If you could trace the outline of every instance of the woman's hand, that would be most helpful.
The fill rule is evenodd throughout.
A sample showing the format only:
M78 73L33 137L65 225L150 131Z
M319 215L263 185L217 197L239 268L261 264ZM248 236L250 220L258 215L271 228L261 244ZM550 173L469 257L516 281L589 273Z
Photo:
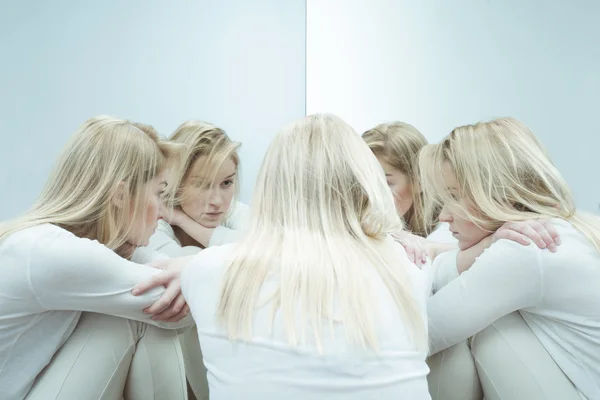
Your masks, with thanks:
M167 221L170 225L179 226L179 227L187 221L185 220L187 220L191 218L184 212L179 208L174 208L172 211L170 220Z
M136 296L158 286L165 286L166 288L164 292L158 300L152 305L143 310L145 313L152 314L152 319L167 322L176 322L182 319L188 315L190 310L181 292L181 274L183 267L189 263L194 256L184 257L158 261L150 264L151 266L163 270L152 276L151 279L138 285L133 289L132 294Z
M404 248L411 262L418 266L421 266L426 263L427 259L427 253L426 242L424 238L418 236L411 233L407 231L402 230L392 234L393 239L401 244Z
M557 252L557 247L561 244L558 232L548 219L539 219L537 220L531 220L515 222L507 222L492 235L492 243L502 239L506 239L514 241L523 245L529 245L532 241L540 248L546 248L552 252Z

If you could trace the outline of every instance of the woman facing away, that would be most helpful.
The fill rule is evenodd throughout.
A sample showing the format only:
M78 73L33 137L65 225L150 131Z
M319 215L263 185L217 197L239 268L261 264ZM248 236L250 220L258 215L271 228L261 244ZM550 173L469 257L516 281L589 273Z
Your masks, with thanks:
M489 122L458 127L439 144L426 146L420 156L424 190L445 205L439 219L448 223L459 244L459 249L439 255L435 261L434 295L428 301L430 343L432 354L442 351L451 359L453 346L471 337L471 348L486 399L600 399L600 237L600 222L597 217L578 213L567 185L532 132L518 120L504 118ZM507 240L494 240L494 231L506 222L548 217L560 236L561 245L556 252L544 251L534 246L523 246Z
M184 146L181 167L174 174L172 189L175 194L175 208L167 220L159 221L158 229L150 239L149 248L172 257L178 257L197 253L206 247L228 243L236 240L247 220L248 206L236 201L238 187L239 157L237 151L240 144L231 140L223 130L209 123L197 121L187 121L178 127L171 137L170 141ZM196 328L186 330L180 337L188 382L197 400L209 399L208 385Z
M186 399L186 391L182 357L175 329L194 324L180 291L178 274L174 272L165 287L156 288L140 296L133 296L131 290L140 282L147 280L159 271L149 265L140 265L158 259L152 252L136 249L147 244L163 212L163 196L167 187L166 167L177 146L160 141L155 131L149 126L109 117L95 117L84 123L66 146L43 191L31 210L23 216L0 226L0 376L0 391L2 398L13 399L122 399Z
M299 399L316 398L339 399L392 398L429 399L426 377L427 337L425 303L430 290L429 266L420 269L410 262L403 247L388 235L402 225L394 210L394 202L378 162L364 142L351 127L334 115L311 115L283 129L270 144L258 177L247 234L237 243L203 250L183 271L182 288L195 319L207 369L212 399ZM156 278L140 286L141 291L162 282ZM190 261L183 258L180 265Z

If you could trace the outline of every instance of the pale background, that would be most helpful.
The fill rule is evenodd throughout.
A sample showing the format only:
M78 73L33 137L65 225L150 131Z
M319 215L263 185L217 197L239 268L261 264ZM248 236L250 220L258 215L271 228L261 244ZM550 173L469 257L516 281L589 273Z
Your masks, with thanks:
M248 202L266 146L280 127L308 112L334 112L352 124L359 133L381 122L398 119L414 124L432 141L437 141L458 125L510 114L525 121L539 136L572 187L580 209L597 212L600 201L600 186L595 178L600 166L600 129L595 117L600 111L600 2L580 0L569 2L498 0L369 0L226 0L176 1L142 0L90 2L22 0L18 2L0 1L0 131L3 141L0 147L1 221L25 211L36 198L62 146L84 120L97 114L110 114L154 125L162 134L169 135L184 119L205 119L225 128L233 139L243 141L241 199Z
M548 149L555 163L572 188L579 208L597 213L600 201L600 186L597 175L600 170L600 125L597 119L600 107L600 2L592 0L558 1L536 0L307 0L307 112L333 112L349 122L361 133L381 122L400 120L413 124L432 142L437 142L457 126L502 116L515 116L528 124Z
M254 181L268 143L281 126L305 114L305 2L301 0L213 0L209 1L109 0L94 2L21 0L0 2L0 131L3 139L0 148L1 220L13 217L29 208L39 193L61 149L80 124L90 117L100 114L108 114L150 124L165 135L170 135L182 121L189 119L207 120L224 128L232 138L243 142L241 200L248 201Z

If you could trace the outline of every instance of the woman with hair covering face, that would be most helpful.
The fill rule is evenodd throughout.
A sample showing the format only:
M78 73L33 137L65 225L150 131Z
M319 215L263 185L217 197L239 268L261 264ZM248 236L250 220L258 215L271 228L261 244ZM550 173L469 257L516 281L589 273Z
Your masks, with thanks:
M169 198L166 175L168 164L177 150L176 146L160 141L153 127L110 117L95 117L85 122L66 146L43 191L31 210L21 217L0 226L0 383L1 398L14 399L118 399L183 399L187 397L181 352L175 329L193 325L185 299L181 296L178 271L171 269L172 277L162 286L136 296L131 293L134 286L160 272L155 268L142 264L165 258L138 247L146 245L164 212L163 197Z
M420 154L420 166L423 176L422 185L426 195L434 196L443 207L439 219L447 223L458 241L459 249L441 254L435 260L434 294L428 302L431 353L444 357L444 368L454 369L449 374L473 373L469 368L461 368L456 358L465 355L455 347L470 337L471 351L486 399L600 399L600 225L599 217L578 213L566 183L532 132L516 119L503 118L488 122L458 127L439 144L426 146ZM560 236L560 248L549 251L504 240L496 240L497 227L515 222L546 217ZM445 391L440 399L457 398Z
M403 219L406 230L395 233L394 237L404 245L411 260L417 263L424 262L428 253L432 257L439 253L456 247L457 242L448 228L448 223L438 221L441 207L430 205L421 189L418 156L422 148L427 145L427 140L413 125L397 121L381 124L365 132L362 136L365 141L377 158L385 174L388 185L394 197L397 214ZM550 228L537 221L524 221L518 223L507 225L499 229L498 236L516 240L526 240L520 232L531 232L526 230L530 226L542 231ZM546 246L545 242L536 233L539 245Z

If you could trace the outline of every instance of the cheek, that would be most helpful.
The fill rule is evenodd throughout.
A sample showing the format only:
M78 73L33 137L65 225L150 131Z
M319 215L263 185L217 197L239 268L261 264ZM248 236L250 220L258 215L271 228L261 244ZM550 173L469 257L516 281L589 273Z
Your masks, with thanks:
M409 187L406 185L394 185L389 188L393 191L396 207L399 214L403 215L409 210L413 203L412 194Z
M205 191L199 188L191 187L185 191L181 203L181 208L188 214L194 214L198 212L202 212L206 206L207 196Z

